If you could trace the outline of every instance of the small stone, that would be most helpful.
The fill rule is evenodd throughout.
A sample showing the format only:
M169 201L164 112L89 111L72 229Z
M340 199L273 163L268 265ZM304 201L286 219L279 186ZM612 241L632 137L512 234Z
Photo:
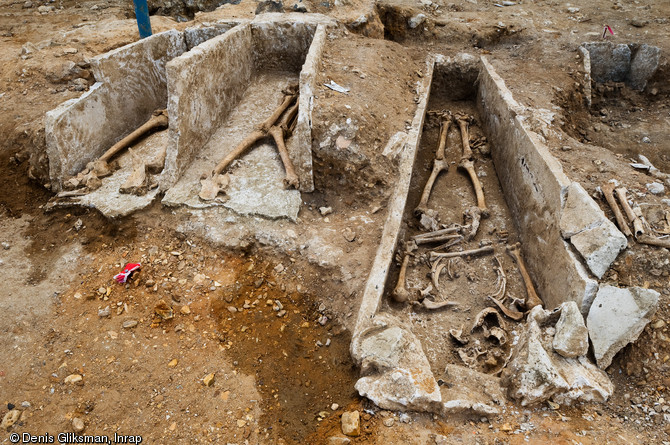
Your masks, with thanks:
M111 315L111 311L110 306L107 306L103 309L99 309L98 312L98 316L101 318L105 318L110 316Z
M21 403L21 407L25 409L30 408L31 406L30 402L26 401L24 401Z
M74 300L75 299L80 299L82 298L82 294L79 292L78 292L73 295Z
M178 359L175 358L169 362L167 366L170 368L172 368L176 367L178 363Z
M280 273L284 271L285 267L284 268L283 264L279 263L274 267L274 271L277 273Z
M564 151L571 151L572 149L572 147L568 145L565 145L560 148Z
M166 320L173 319L174 313L172 309L164 300L160 300L155 306L154 311L161 319Z
M98 293L102 295L106 294L106 289L105 287L101 287L98 289Z
M136 320L127 320L123 322L122 327L125 329L131 329L137 326L138 325L138 321Z
M237 308L233 306L230 306L227 308L229 312L234 313L238 312L237 311Z
M55 10L55 7L50 5L50 6L43 5L38 7L38 12L42 14L46 14Z
M652 328L654 329L658 329L663 328L666 324L664 320L658 320L652 324Z
M349 242L353 242L356 238L356 232L350 228L348 227L344 229L343 234L344 238Z
M328 440L328 445L349 445L351 442L350 438L339 436L331 436Z
M341 425L343 433L348 436L355 437L360 435L360 413L357 411L347 411L342 414L341 419Z
M512 428L510 424L508 423L504 423L500 428L501 431L506 432L511 432L512 430Z
M402 413L399 418L399 421L403 423L407 423L407 424L411 422L411 417L406 413Z
M185 315L187 315L191 313L190 307L187 305L185 305L181 307L180 312Z
M553 341L553 349L565 358L573 358L584 355L588 352L588 332L578 306L574 301L569 301L561 305L561 312L560 317L555 327L556 331Z
M203 384L206 386L212 386L215 380L215 374L213 373L211 373L209 374L203 378Z
M9 250L11 246L10 245L8 242L2 242L1 245L4 250Z
M393 426L395 422L394 418L390 417L387 418L383 420L383 425L387 427L391 427Z
M318 320L319 324L323 326L325 326L327 323L329 319L328 318L326 315L322 315Z
M237 424L238 428L242 428L246 425L246 421L241 419L239 419L238 421L237 419Z
M420 13L415 16L410 18L408 21L408 26L412 29L414 29L418 27L423 24L426 20L426 16L424 14Z
M83 381L83 377L81 375L77 374L70 374L72 375L68 375L64 380L64 383L69 384L75 384L79 383Z
M76 417L72 419L72 427L74 432L76 433L80 433L84 431L85 429L85 424L83 420L80 418Z
M29 9L33 7L33 2L29 0L28 0L24 3L23 8L25 9Z
M21 411L17 409L12 409L7 412L3 418L2 422L0 424L0 429L8 430L20 419L21 415Z
M568 7L567 10L568 13L573 14L574 14L580 11L580 9L576 7Z
M145 286L149 288L150 287L152 287L156 284L154 280L153 279L149 279L145 282Z
M66 48L63 50L63 54L66 55L71 55L79 53L77 52L79 51L75 48L69 47L71 48Z
M651 143L651 139L647 136L644 136L641 141L644 143L648 144Z
M646 26L649 22L645 20L638 19L634 18L636 19L632 19L630 23L633 27L641 28Z
M326 216L332 213L333 211L332 207L321 207L320 206L319 211L322 216Z
M657 182L653 182L653 183L646 184L646 186L649 192L655 195L659 195L664 194L665 189L663 184Z
M331 410L336 411L339 407L340 406L336 403L333 403L331 406Z
M282 310L278 311L276 315L278 316L276 317L282 317L286 314L286 310Z

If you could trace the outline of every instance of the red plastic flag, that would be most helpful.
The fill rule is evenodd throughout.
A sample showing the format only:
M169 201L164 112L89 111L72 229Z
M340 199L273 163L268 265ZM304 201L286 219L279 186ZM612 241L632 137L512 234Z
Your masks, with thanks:
M128 263L124 268L121 273L118 274L113 277L118 283L126 283L134 271L135 272L141 268L141 263Z

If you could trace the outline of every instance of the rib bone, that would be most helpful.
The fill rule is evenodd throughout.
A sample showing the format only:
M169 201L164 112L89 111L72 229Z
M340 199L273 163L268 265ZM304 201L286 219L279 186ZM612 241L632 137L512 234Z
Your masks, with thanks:
M418 216L426 211L429 198L435 181L439 174L443 171L448 170L449 164L445 158L445 150L449 128L451 123L451 119L449 113L441 113L439 142L432 168L432 170L423 190L420 201L414 212Z
M505 315L514 320L518 321L522 319L524 314L523 313L509 308L504 304L505 300L506 286L507 280L500 260L496 255L495 259L498 265L495 268L497 275L497 280L496 284L500 287L499 288L495 295L487 296Z
M525 301L525 307L527 311L538 305L543 305L542 301L538 296L535 290L531 279L528 273L524 262L520 254L520 243L515 243L515 244L507 246L507 252L516 262L519 268L527 293L527 297Z

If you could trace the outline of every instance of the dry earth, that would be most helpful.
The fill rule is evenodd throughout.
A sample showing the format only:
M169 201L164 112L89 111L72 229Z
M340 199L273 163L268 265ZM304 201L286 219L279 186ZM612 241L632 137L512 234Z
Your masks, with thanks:
M87 434L140 434L146 443L325 443L340 432L340 413L357 408L362 414L362 434L351 443L468 443L475 444L556 443L670 443L670 337L668 333L670 257L667 250L634 244L621 254L605 277L610 284L647 286L662 293L658 313L637 342L618 354L608 372L617 388L609 403L552 409L548 405L530 409L508 405L502 415L488 419L383 412L358 397L353 387L358 374L349 355L350 332L360 296L361 275L348 280L338 268L323 267L298 255L247 243L224 249L205 235L182 229L190 214L154 206L121 220L108 221L91 209L44 209L52 193L46 188L43 123L44 113L93 84L86 59L137 40L130 4L116 1L4 1L0 2L0 131L3 136L0 154L0 269L3 279L0 296L0 416L16 405L23 414L11 432L40 434L72 431L72 419L83 419ZM429 52L486 54L521 104L546 111L533 122L570 178L582 183L610 217L612 213L595 190L611 178L621 181L635 194L652 226L667 231L669 204L647 190L653 178L629 167L629 159L642 152L662 171L670 172L668 53L670 5L662 0L619 1L597 0L580 6L556 1L523 1L503 8L488 0L385 2L374 5L360 0L327 2L302 0L306 10L330 15L346 25L326 48L319 83L329 78L352 89L346 100L323 87L316 92L315 141L343 135L344 142L359 148L358 157L341 156L326 147L314 146L317 191L307 197L299 218L331 225L334 244L344 244L351 268L369 267L383 219L377 211L384 207L393 185L394 164L379 155L389 137L406 126L414 114L415 84ZM645 42L662 48L662 66L642 94L615 85L595 90L591 113L582 106L576 46L586 40L598 40L606 23L614 30L613 42ZM158 2L152 9L176 17L152 16L153 32L188 26L195 10L212 8L212 3L178 8ZM260 4L244 0L209 13L195 13L196 23L224 17L252 17ZM357 228L360 248L347 247L339 233L351 225L349 214L367 214L375 224ZM129 285L117 285L111 278L129 261L144 264ZM407 27L407 19L422 13L426 20L415 28ZM450 176L440 186L466 184L461 176ZM327 221L316 210L324 205L334 208ZM490 162L482 155L489 180L495 181ZM420 155L420 167L430 168L430 156ZM69 375L83 376L79 383L65 383ZM9 443L9 432L1 431L0 443Z

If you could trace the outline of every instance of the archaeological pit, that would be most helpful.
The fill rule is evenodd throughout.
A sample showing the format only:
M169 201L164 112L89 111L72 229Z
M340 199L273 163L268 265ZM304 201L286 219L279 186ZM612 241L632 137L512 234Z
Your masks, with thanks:
M638 267L632 255L643 250L657 259L653 277L665 277L662 253L669 247L670 212L661 211L663 190L669 186L668 159L662 148L646 152L631 144L634 137L646 144L664 138L662 115L628 125L625 117L641 103L660 114L667 91L667 67L661 48L645 43L612 43L591 37L573 45L575 69L566 88L554 87L551 103L531 101L492 49L500 43L516 49L523 43L522 28L500 24L470 37L474 45L416 47L429 34L458 35L467 25L436 21L395 2L383 2L352 19L301 12L216 15L172 28L92 57L88 62L95 82L83 93L46 112L43 126L51 197L43 208L50 214L91 212L147 241L153 237L127 228L146 214L172 228L174 238L163 251L150 246L104 265L111 270L136 257L144 263L137 279L118 292L153 293L159 304L131 303L155 307L145 327L185 336L203 331L234 364L197 381L205 388L217 386L216 404L226 402L233 387L211 383L239 379L237 371L255 377L247 394L257 405L235 423L248 442L285 439L292 443L317 443L324 438L359 441L344 425L352 412L401 419L407 413L438 421L452 419L493 424L511 413L552 412L586 406L604 406L616 397L628 353L656 322L663 300L661 283L636 280L620 270ZM97 305L102 320L128 316L125 301L105 309L112 291L88 275L80 282L98 286L91 297L79 290L77 300ZM209 275L192 264L191 249L218 271ZM200 310L209 327L176 323ZM121 336L138 326L134 319L124 319ZM573 161L579 149L593 166ZM648 193L629 185L644 180ZM329 406L314 410L323 395ZM163 270L173 260L181 270ZM249 427L262 418L266 429ZM624 131L618 138L606 126ZM590 146L605 147L605 155Z

